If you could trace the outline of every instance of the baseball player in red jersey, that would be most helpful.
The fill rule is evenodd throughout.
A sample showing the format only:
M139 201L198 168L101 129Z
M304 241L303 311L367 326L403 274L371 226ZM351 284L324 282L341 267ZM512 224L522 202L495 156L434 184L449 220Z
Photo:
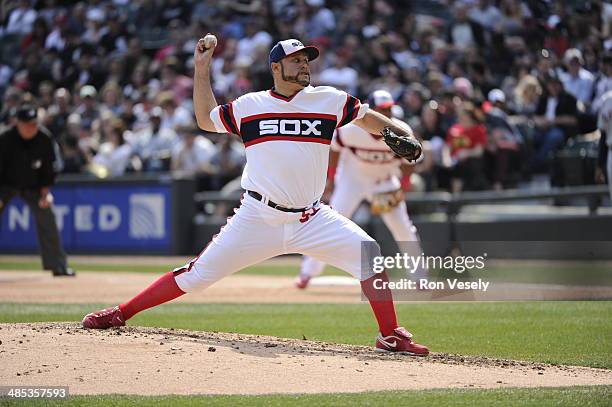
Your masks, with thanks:
M330 201L330 206L342 215L351 218L363 200L369 201L372 215L380 215L396 241L401 251L415 258L422 256L422 250L416 229L409 218L400 179L401 174L411 174L412 165L399 157L389 148L380 134L372 134L352 123L336 130L332 141L329 167L334 170L338 165L335 175L331 174L329 180L333 190ZM391 94L385 90L376 90L370 94L368 101L369 107L391 119L400 127L405 127L409 132L409 126L404 122L392 117L391 109L395 102ZM295 283L297 288L305 289L312 278L321 274L326 264L311 257L305 257L302 263L300 273ZM416 277L425 278L426 269L419 266L410 272Z
M384 283L389 280L385 272L376 274L368 266L381 251L373 239L350 220L319 201L325 187L330 146L334 130L352 122L374 135L383 132L411 136L406 129L398 126L386 117L369 109L356 98L334 88L310 86L309 62L318 57L319 50L294 39L280 41L270 50L269 63L274 81L274 89L246 94L227 104L217 105L210 83L209 71L216 40L214 36L208 35L198 41L194 54L195 67L194 82L194 108L198 126L205 131L239 134L246 148L247 163L240 183L246 191L235 214L197 257L185 265L164 275L131 300L117 306L87 314L82 321L83 327L101 329L119 326L138 312L169 301L194 290L206 288L222 278L241 269L282 254L297 253L308 255L344 270L360 280L363 293L368 298L379 326L376 347L379 351L402 352L423 356L428 354L428 348L412 341L412 334L398 324L391 292ZM365 241L371 243L364 246L373 249L364 251L365 262L362 266L362 245Z

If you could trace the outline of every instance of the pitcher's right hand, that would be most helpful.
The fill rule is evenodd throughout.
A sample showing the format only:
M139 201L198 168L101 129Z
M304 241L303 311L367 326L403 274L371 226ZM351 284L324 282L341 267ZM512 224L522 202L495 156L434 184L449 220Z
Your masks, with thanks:
M217 39L214 35L209 33L204 37L199 39L194 52L194 65L196 70L207 70L209 69L213 54L217 44Z

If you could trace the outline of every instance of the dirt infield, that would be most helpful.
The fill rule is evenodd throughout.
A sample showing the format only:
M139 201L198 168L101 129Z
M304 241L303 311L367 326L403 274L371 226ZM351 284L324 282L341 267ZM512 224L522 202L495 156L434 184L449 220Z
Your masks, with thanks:
M80 272L76 278L54 278L48 273L37 271L0 271L0 302L32 303L101 303L114 305L134 296L159 276L153 273L103 272ZM315 279L308 290L298 290L293 286L294 278L285 276L250 275L236 274L221 280L205 290L193 292L178 299L177 302L200 303L357 303L361 301L361 293L357 281L349 277L322 277ZM596 299L603 300L612 298L612 287L585 286L585 287L532 284L495 283L490 291L486 293L467 292L440 297L438 292L412 292L408 299L412 301L447 300L523 300L563 300Z
M54 278L48 273L37 271L0 271L0 302L35 303L105 303L114 305L134 296L156 279L158 275L151 273L103 272L82 272L75 278ZM312 290L298 290L293 287L293 277L279 276L247 275L237 274L224 279L205 290L193 292L176 300L176 302L202 303L358 303L361 299L359 285L318 287ZM347 283L354 281L346 277Z
M104 331L84 330L75 323L39 323L35 324L0 324L0 359L3 367L0 371L0 382L4 385L24 385L70 386L70 394L106 394L110 393L150 395L173 394L245 394L353 392L383 390L445 388L537 387L612 384L612 370L562 366L433 353L429 358L377 354L369 347L342 345L250 335L198 332L169 329L129 327ZM322 378L333 377L333 381Z

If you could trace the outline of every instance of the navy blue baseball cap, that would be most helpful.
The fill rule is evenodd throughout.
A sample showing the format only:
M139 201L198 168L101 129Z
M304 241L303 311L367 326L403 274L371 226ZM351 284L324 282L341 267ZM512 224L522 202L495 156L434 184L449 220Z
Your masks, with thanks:
M301 41L294 39L286 39L288 40L279 41L271 50L269 56L269 65L274 62L278 62L282 59L288 56L296 53L302 50L306 51L309 61L316 59L319 55L319 49L314 46L304 46Z

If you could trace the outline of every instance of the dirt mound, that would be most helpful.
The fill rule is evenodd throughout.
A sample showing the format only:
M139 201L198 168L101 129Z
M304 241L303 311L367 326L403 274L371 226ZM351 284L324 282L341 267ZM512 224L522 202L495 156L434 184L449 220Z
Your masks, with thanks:
M612 370L553 365L436 353L426 358L375 353L371 347L331 344L311 341L238 334L201 332L169 329L129 327L104 331L85 330L75 323L40 323L36 324L0 324L0 359L3 367L0 371L0 385L26 385L69 386L71 394L102 394L113 393L151 395L170 394L248 394L350 392L402 389L526 387L612 384Z

